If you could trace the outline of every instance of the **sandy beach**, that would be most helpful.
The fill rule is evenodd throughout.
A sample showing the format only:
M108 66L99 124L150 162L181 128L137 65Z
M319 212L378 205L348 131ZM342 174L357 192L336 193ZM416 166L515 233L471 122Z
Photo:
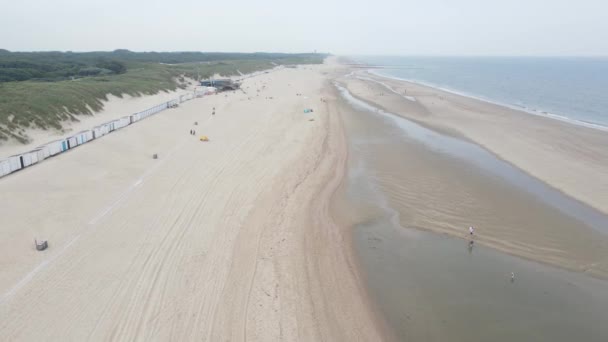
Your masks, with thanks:
M547 271L520 259L506 260L493 250L577 272L563 277L591 295L585 297L591 304L600 291L577 276L608 277L608 239L605 234L470 163L433 150L423 142L445 136L476 144L539 181L606 214L608 153L600 148L608 142L604 133L538 117L431 88L352 71L330 58L325 65L286 68L245 78L241 90L192 100L32 167L0 179L0 233L0 340L132 340L375 341L399 338L445 340L445 336L469 336L459 321L443 322L455 308L437 312L448 300L428 302L426 288L437 290L432 296L444 296L434 277L442 272L433 256L452 253L455 260L468 252L447 241L406 231L430 231L468 240L466 226L476 226L475 243L493 248L483 254L490 260L477 266L503 276L495 264L507 264L530 274ZM139 99L111 99L104 113L83 120L79 125L103 122L148 107L170 93ZM348 90L353 97L422 126L403 128L379 114L355 108L340 89ZM33 239L48 239L51 248L41 253L34 250ZM497 296L481 285L488 297L513 302L508 293ZM554 298L567 298L570 290L557 287ZM486 274L475 271L458 286L473 288L466 280ZM427 254L416 252L417 239L429 249ZM437 272L425 276L427 266L415 263L420 258ZM549 297L536 305L541 309L557 301ZM495 317L482 310L478 320ZM525 307L525 290L517 297ZM198 141L201 135L209 136L209 142ZM386 228L396 223L402 231ZM43 131L35 142L49 136Z
M342 180L347 156L335 90L326 77L335 67L325 65L287 69L246 79L241 91L193 100L112 134L0 180L0 214L2 218L0 248L0 340L244 340L259 341L280 340L377 341L387 336L380 320L373 314L350 248L348 229L335 223L329 212L330 200ZM42 253L34 250L33 238L48 239L50 248ZM210 142L199 142L198 135L208 135ZM305 115L305 107L315 111ZM187 133L196 129L196 137Z
M112 2L91 0L59 5L55 2L13 1L2 6L0 57L0 342L142 341L269 342L608 342L608 19L608 1L492 1L265 2L243 1Z

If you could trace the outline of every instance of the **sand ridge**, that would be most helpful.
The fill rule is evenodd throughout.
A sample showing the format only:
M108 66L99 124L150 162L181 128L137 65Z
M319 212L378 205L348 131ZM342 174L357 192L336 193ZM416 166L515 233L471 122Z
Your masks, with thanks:
M606 235L550 207L505 183L494 181L474 166L439 155L414 143L401 145L389 150L377 151L370 159L382 175L381 182L395 209L401 213L400 225L443 233L462 238L468 238L467 226L474 225L477 229L476 241L506 253L602 278L608 278L608 239ZM608 139L604 132L518 112L510 109L415 84L383 79L366 74L363 78L352 76L339 79L353 95L374 105L439 132L479 144L495 155L555 188L583 202L593 204L598 210L605 207L605 192L597 191L608 186L608 156L602 147ZM367 122L364 129L374 129ZM387 83L390 89L377 82ZM404 94L416 100L405 99Z
M355 94L392 112L444 132L462 137L482 146L498 156L539 179L575 198L603 212L608 214L608 151L602 147L608 145L608 136L606 132L529 114L505 107L470 98L414 83L385 78L368 73L359 74L344 79L350 91ZM414 103L404 96L416 99Z

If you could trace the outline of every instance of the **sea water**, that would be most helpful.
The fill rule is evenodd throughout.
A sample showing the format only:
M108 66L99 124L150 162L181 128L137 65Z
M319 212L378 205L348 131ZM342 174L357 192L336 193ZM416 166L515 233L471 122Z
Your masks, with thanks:
M523 110L533 114L543 115L588 126L601 126L595 128L608 129L608 58L558 57L379 57L353 57L358 62L381 67L372 71L378 75L407 80L443 89L464 95Z

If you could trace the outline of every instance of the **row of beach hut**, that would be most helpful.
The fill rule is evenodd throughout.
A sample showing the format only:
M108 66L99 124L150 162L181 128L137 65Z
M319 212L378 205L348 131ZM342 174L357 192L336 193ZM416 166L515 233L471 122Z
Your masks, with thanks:
M75 148L81 145L96 139L160 112L166 109L177 106L177 104L194 98L193 94L188 95L181 96L177 99L169 101L148 109L144 111L127 116L99 125L90 130L83 131L69 137L54 141L40 146L33 150L27 152L12 156L0 161L0 178L33 165L41 162L46 159Z

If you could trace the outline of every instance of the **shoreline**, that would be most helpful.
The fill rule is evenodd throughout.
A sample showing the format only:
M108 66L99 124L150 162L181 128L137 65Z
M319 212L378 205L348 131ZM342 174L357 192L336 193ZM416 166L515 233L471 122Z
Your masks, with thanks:
M388 93L386 86L374 81L350 77L340 78L352 94L379 107L437 131L463 138L481 146L495 155L558 190L608 215L608 152L601 147L608 145L608 136L602 131L526 113L521 111L442 91L438 89L408 82L381 78L388 85L397 91ZM407 88L407 95L418 99L414 102L404 99L402 94Z
M549 210L543 209L544 214L533 220L534 211L527 213L525 209L517 210L513 208L513 215L523 215L531 220L529 223L522 221L513 226L514 221L506 216L497 221L488 221L483 217L477 217L480 221L476 221L476 211L471 211L468 219L458 218L452 223L449 218L424 224L407 224L406 219L400 223L404 226L462 238L466 235L458 231L458 226L474 225L483 237L480 242L507 254L535 262L585 274L594 278L604 279L608 278L608 266L604 260L608 256L603 252L607 237L605 231L598 231L579 221L572 221L572 216L558 219L564 213L555 208ZM602 211L552 183L547 181L546 177L539 177L496 151L479 142L474 134L470 135L468 131L462 129L464 125L478 129L472 133L479 134L481 128L487 130L498 124L490 117L480 116L472 117L465 112L462 117L455 115L453 119L442 121L443 117L433 120L437 109L433 107L433 101L440 102L440 98L444 94L436 95L435 90L416 90L413 95L410 91L412 86L406 84L408 96L415 96L419 101L413 102L402 97L401 93L377 95L387 88L373 80L367 80L342 78L338 81L350 91L351 95L383 111L405 119L431 130L475 145L499 160L533 178L544 185L580 204L596 210L603 220L606 214ZM465 97L466 105L459 102L454 103L448 99L444 100L449 103L440 107L442 112L453 111L463 107L469 110L477 108ZM575 135L600 134L596 131L576 126L568 125ZM513 125L522 125L530 117L541 122L548 121L521 112L524 121L515 118ZM448 185L451 181L446 179L440 184L451 192L470 191L466 189L457 190ZM508 193L497 192L489 197L487 201L495 201L501 197L505 197ZM584 185L587 179L574 175L575 185ZM579 164L595 160L594 156L585 154ZM565 176L559 173L567 167L555 165L554 175ZM541 138L545 139L544 143L553 142L554 136L540 134ZM558 130L559 126L548 126L546 130L551 130L559 136L562 132ZM546 225L561 225L557 231L551 232ZM490 191L491 187L486 186L479 188L480 194ZM497 210L504 213L504 209L496 206L494 210L489 203L488 211ZM410 187L407 180L395 181L397 185L401 183L406 187ZM448 205L448 202L437 199L436 206ZM451 167L462 162L452 161L442 168ZM508 189L509 192L525 194L524 190ZM484 125L475 125L473 121L490 121ZM427 190L419 189L419 196L427 196ZM553 158L561 158L559 151L553 151ZM471 186L480 187L479 182L471 180ZM415 212L420 208L410 207L404 210ZM574 242L572 234L576 234L581 241ZM500 144L509 146L509 141L499 140ZM434 152L430 151L422 155L426 159ZM487 221L488 228L483 226L482 221ZM505 121L511 118L505 112ZM546 252L534 252L535 248ZM489 111L496 107L484 108ZM504 206L512 206L507 201ZM496 130L492 129L490 133L495 134ZM598 187L607 185L601 182ZM532 121L531 126L539 124ZM480 208L487 205L479 203ZM590 243L587 250L583 247ZM524 146L531 150L535 148ZM600 164L606 167L608 163ZM425 103L431 106L425 107ZM567 130L564 134L570 134ZM407 113L408 108L411 112Z
M380 108L354 105L346 120L353 161L349 163L348 190L341 195L351 206L349 219L360 264L368 282L367 287L389 325L401 340L487 340L508 328L512 334L505 340L541 332L547 341L565 341L584 336L583 340L595 340L588 337L608 336L601 320L608 297L605 286L608 273L607 237L581 226L560 212L538 203L523 191L505 185L501 178L476 171L476 167L434 150L420 141L420 135L437 142L437 135L403 129L397 121L416 121L396 115L389 117ZM564 311L530 324L537 312L551 312L556 305ZM472 223L477 227L473 245L464 242L471 239L465 227ZM472 321L488 323L473 330L461 329ZM508 281L512 271L518 276L516 281ZM457 315L464 310L468 313L466 318ZM569 333L582 330L586 333ZM594 333L587 328L596 328Z
M345 218L344 213L349 211L339 197L346 183L346 177L348 173L348 164L349 150L343 120L344 120L342 111L349 106L340 97L331 83L327 82L325 87L329 88L328 94L332 105L328 104L328 113L334 117L336 127L328 129L329 140L323 143L324 147L321 155L327 155L327 150L336 149L335 157L326 164L329 174L325 184L317 189L317 193L309 199L312 204L312 217L318 219L317 223L312 221L312 226L317 226L321 234L326 235L326 231L336 230L340 234L328 241L327 249L338 252L338 256L343 255L347 271L352 275L352 280L348 280L351 277L340 277L346 281L334 289L335 293L326 300L334 299L343 295L342 293L349 282L357 289L358 297L362 301L371 320L378 330L378 336L384 341L390 341L395 340L392 330L386 323L375 302L371 299L361 264L356 254L353 239L353 231ZM325 279L336 276L328 274L318 279ZM342 315L351 315L352 313L343 312ZM356 336L352 335L347 340L352 340ZM361 328L352 326L353 331ZM365 334L361 333L358 338Z
M455 95L464 97L517 111L531 115L559 121L576 126L599 130L599 131L608 132L608 125L603 125L598 123L590 122L574 119L564 115L553 113L539 109L523 107L494 100L457 90L414 79L407 79L388 75L384 75L374 71L374 69L369 69L364 72L384 79L410 83L434 89Z
M402 115L391 112L381 105L377 103L373 103L374 108L378 109L383 114L394 116L411 122L424 128L442 135L456 139L476 146L480 148L498 160L522 172L526 175L536 180L552 190L557 192L567 197L577 205L585 206L598 213L592 213L593 216L602 215L608 215L596 208L578 199L571 196L562 190L546 182L514 164L510 161L502 157L491 150L473 140L467 136L429 124L428 122L415 118L405 117ZM348 94L355 99L362 102L367 103L365 98L352 94ZM377 83L378 81L370 79L360 78L368 81ZM384 88L389 86L383 84ZM397 93L395 94L403 96Z
M390 326L384 313L379 303L372 299L372 293L369 287L369 281L367 272L355 244L355 229L358 219L353 217L359 216L353 212L354 206L350 201L346 193L349 186L349 175L352 171L349 169L350 159L350 149L344 121L346 120L344 112L352 109L351 105L339 94L339 90L334 86L335 78L329 80L329 86L332 90L331 93L335 100L336 104L334 107L338 113L336 113L340 122L341 130L339 139L345 147L342 149L343 157L343 162L340 167L339 177L339 181L329 197L328 212L329 219L338 227L343 231L344 247L349 259L350 270L354 273L358 284L362 290L362 294L361 299L365 302L373 320L381 333L383 337L382 341L397 341L399 340L393 327Z

